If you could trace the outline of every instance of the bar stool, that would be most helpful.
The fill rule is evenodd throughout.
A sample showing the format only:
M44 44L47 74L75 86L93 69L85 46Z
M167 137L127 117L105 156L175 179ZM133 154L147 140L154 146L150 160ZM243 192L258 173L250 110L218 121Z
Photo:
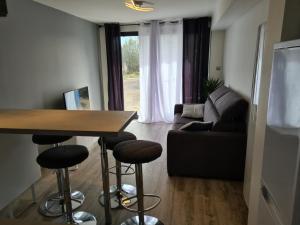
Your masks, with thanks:
M46 197L40 205L39 210L39 211L42 215L50 217L54 217L61 216L63 213L61 205L64 198L63 192L63 188L62 184L63 180L63 173L62 169L57 169L56 171L58 192L50 194L50 195ZM33 135L32 138L33 143L40 145L53 145L56 147L60 145L60 143L64 142L72 138L71 136L44 135ZM71 194L72 204L72 208L75 209L79 207L83 204L85 197L83 193L79 191L73 191Z
M163 225L163 223L158 219L152 216L144 215L144 212L148 211L155 208L159 204L161 200L159 196L151 194L144 194L143 187L143 183L142 164L151 162L160 157L162 152L162 146L157 143L149 141L138 140L132 141L126 141L116 145L113 154L116 159L121 162L135 164L136 180L137 192L137 196L130 197L133 198L137 197L138 210L136 210L128 207L123 203L131 199L122 199L122 206L128 210L133 212L137 212L139 216L135 216L125 221L120 225ZM158 199L155 204L145 209L144 206L144 197L150 197Z
M63 172L62 186L64 187L64 204L60 205L66 217L66 222L69 224L82 224L95 225L97 224L96 219L92 214L85 212L73 212L71 200L72 198L70 189L69 176L69 172L68 168L76 165L84 161L88 157L89 153L86 147L79 145L66 145L62 146L59 146L51 148L47 150L42 153L37 157L37 161L40 166L45 168L52 169L62 170Z
M121 176L126 175L133 175L135 172L131 165L122 165L120 161L116 160L115 162L115 166L112 167L108 169L110 174L115 174L117 183L116 185L112 185L109 187L111 207L112 209L118 208L121 206L120 201L120 199L124 198L128 198L136 195L136 187L132 185L128 184L122 184L121 177ZM98 141L99 145L102 146L102 145L101 141L103 140L105 148L105 149L109 150L113 150L117 144L118 144L124 141L132 140L136 140L136 136L129 132L127 132L123 131L125 132L120 132L117 136L109 135L110 136L105 136L101 139L101 137ZM104 206L104 192L102 191L100 196L98 200L101 205ZM132 200L127 202L127 205L131 205L136 203L136 202L133 198ZM123 174L122 172L122 168L125 168L125 172ZM115 169L115 172L112 170Z

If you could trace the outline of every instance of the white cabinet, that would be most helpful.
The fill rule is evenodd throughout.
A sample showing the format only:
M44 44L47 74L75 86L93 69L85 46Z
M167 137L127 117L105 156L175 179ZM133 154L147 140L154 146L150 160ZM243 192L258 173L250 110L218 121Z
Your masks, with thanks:
M265 200L263 196L264 195L260 195L259 205L258 220L258 225L282 225L282 224L279 219L277 215L276 216L276 212L272 211L272 206L271 208Z
M269 99L267 121L262 176L262 189L259 210L259 225L269 224L296 225L300 225L300 144L300 51L300 40L286 42L275 45Z
M293 129L275 128L267 126L266 133L262 178L262 182L265 187L274 200L274 204L278 209L278 213L280 217L285 225L291 225L292 223L293 214L296 191L299 172L299 144L298 129Z

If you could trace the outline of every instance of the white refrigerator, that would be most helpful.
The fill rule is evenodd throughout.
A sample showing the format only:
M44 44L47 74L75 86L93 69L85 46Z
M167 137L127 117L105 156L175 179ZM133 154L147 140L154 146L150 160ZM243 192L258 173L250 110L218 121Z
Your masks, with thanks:
M258 217L258 225L300 225L300 134L300 40L276 44L274 48L273 63L269 99L265 145L264 152L260 199Z

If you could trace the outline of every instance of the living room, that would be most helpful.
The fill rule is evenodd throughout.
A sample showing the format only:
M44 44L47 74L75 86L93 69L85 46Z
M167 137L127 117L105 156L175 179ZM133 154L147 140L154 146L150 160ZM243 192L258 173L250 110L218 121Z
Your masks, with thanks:
M297 224L297 179L285 189L281 185L290 181L283 177L294 177L289 169L292 157L282 154L277 157L288 161L273 163L277 166L269 170L276 155L272 152L268 162L269 135L275 135L271 119L279 115L287 115L288 127L298 128L299 117L295 113L299 104L299 94L296 83L288 88L277 86L274 93L273 83L277 59L275 53L282 50L288 59L287 49L297 49L300 36L299 3L295 0L217 0L159 1L51 0L0 0L0 83L2 97L0 115L1 146L0 157L1 194L0 199L0 224L26 224L87 223L86 218L90 219L89 224L151 224L194 225L216 224L245 225ZM285 142L286 134L278 137L291 151L299 145L297 141ZM292 60L285 71L294 71L300 63L300 59L297 55ZM67 152L68 146L76 149L72 152L60 155L47 151L58 148ZM50 142L42 136L61 135L56 142ZM287 99L288 89L292 90L296 97ZM84 218L74 216L82 211L87 212ZM60 157L67 157L59 164L65 166L57 168ZM275 113L283 110L284 106L292 112ZM272 105L280 107L270 114ZM71 116L63 121L65 111ZM77 148L83 155L74 155ZM279 119L275 127L285 122ZM281 84L287 85L291 81L287 80ZM12 122L17 114L19 119ZM85 122L91 124L83 128ZM277 100L285 103L273 103Z

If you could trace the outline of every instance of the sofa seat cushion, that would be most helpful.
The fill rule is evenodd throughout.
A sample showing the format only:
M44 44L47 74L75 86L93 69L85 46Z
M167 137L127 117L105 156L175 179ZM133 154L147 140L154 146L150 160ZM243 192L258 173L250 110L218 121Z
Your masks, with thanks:
M177 124L181 124L181 127L183 123L184 124L194 121L204 121L201 119L194 119L190 118L182 117L182 114L178 113L177 112L174 116L174 123Z
M245 132L246 130L246 124L241 122L217 122L212 129L212 131L221 132Z
M208 131L212 129L213 123L214 122L204 122L198 121L194 121L189 123L188 123L179 128L179 130L188 131Z
M185 124L174 123L173 122L171 130L178 130Z

